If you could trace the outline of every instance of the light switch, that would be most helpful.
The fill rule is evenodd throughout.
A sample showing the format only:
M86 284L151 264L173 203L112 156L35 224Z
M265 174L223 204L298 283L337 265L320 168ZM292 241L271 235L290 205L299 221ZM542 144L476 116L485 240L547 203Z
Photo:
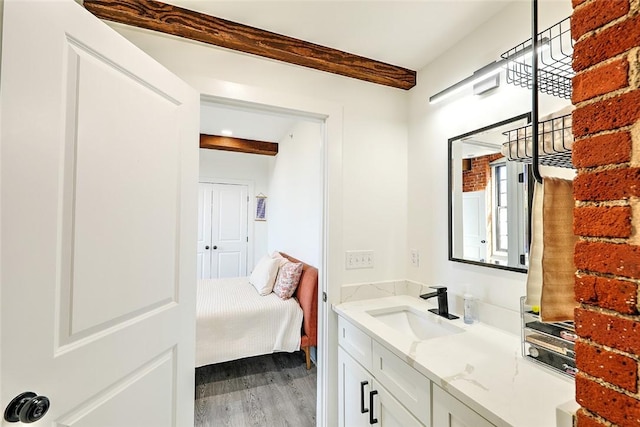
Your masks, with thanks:
M363 251L346 251L345 265L346 269L354 269L373 268L374 264L374 250L365 250Z

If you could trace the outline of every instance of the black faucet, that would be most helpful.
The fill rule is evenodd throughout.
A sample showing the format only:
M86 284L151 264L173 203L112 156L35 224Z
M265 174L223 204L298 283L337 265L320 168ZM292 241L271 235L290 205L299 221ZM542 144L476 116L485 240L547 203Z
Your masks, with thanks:
M433 292L420 295L420 298L427 300L428 299L437 296L438 300L438 309L429 309L429 311L438 315L444 317L448 319L457 319L460 317L450 314L448 311L448 305L447 288L444 286L432 286L429 288L437 290Z

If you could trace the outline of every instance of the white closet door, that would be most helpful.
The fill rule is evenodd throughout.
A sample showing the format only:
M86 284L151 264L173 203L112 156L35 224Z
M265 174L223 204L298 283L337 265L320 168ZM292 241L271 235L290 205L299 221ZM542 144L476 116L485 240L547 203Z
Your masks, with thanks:
M202 208L198 215L199 229L198 254L198 264L199 278L219 278L247 276L248 235L248 190L246 185L224 184L201 183L199 200Z
M204 279L211 278L211 236L212 194L212 184L200 183L198 189L198 230L197 253L197 275L198 279Z

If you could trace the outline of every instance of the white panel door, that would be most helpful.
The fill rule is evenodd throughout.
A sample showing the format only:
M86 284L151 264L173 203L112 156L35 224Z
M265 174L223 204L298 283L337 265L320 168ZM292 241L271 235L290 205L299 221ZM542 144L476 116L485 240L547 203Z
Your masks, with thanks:
M486 242L487 216L486 212L485 191L464 192L462 202L464 215L463 224L463 258L467 260L483 261L487 261L487 246Z
M211 265L212 277L222 278L247 276L248 223L247 219L248 213L248 195L247 186L241 185L219 184L213 184L212 211L212 252Z
M211 278L211 254L212 256L211 242L212 198L213 194L211 184L200 183L198 187L198 227L197 250L197 275L198 279L202 279Z
M4 1L1 85L1 265L1 400L3 408L18 394L29 390L50 398L51 408L38 425L89 427L193 426L194 353L195 345L195 258L198 152L198 93L71 0Z
M247 275L248 235L248 187L244 185L204 183L199 183L199 203L202 213L198 215L199 230L198 247L198 278L218 278L241 277Z

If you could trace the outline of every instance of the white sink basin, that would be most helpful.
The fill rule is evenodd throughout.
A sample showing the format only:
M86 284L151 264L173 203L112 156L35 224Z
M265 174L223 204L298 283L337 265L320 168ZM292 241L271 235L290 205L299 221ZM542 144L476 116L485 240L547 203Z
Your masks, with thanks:
M463 332L465 330L452 324L447 320L436 315L426 312L422 312L408 306L397 306L388 308L367 311L368 314L395 330L401 333L409 336L414 340L424 340L451 335Z

